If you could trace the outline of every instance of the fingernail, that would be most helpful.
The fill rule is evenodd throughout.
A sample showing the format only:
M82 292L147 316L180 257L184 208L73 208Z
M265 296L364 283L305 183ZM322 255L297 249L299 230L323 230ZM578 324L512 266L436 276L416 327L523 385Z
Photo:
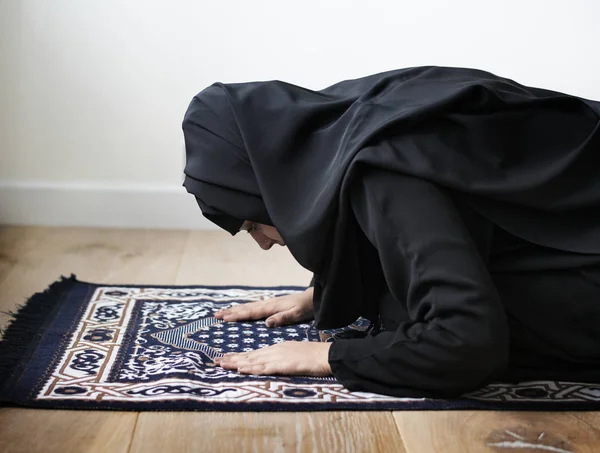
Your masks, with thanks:
M274 324L275 323L271 320L267 320L265 323L267 327L272 327Z

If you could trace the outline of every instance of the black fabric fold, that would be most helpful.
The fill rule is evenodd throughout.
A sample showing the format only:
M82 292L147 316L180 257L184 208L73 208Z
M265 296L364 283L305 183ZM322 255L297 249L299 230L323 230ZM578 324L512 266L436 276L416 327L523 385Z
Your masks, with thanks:
M315 280L315 315L318 328L341 327L364 313L361 250L356 244L357 227L347 199L350 188L366 170L378 168L427 181L451 192L476 212L520 238L547 247L585 254L600 253L600 180L597 169L600 150L600 102L533 87L477 69L428 66L396 70L339 83L318 92L279 81L213 85L195 96L183 122L187 153L186 188L206 205L238 221L263 219L265 223L276 226L297 261L318 276Z

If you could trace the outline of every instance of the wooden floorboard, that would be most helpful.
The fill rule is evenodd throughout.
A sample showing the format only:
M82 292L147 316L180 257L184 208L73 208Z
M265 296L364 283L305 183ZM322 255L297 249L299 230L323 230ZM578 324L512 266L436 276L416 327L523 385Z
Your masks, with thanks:
M570 412L520 412L480 411L441 411L439 412L393 412L407 453L419 453L442 452L447 453L488 452L520 452L591 453L600 451L600 431Z
M44 410L5 408L0 410L0 453L17 452L181 452L376 452L517 452L524 451L577 452L600 451L600 412L559 413L489 412L304 412L293 413L127 412ZM13 310L35 292L43 290L61 275L75 273L80 280L101 283L251 285L307 285L311 275L296 264L287 249L276 246L269 252L262 251L244 233L234 237L219 231L204 232L73 228L1 227L0 232L0 310ZM0 314L0 326L6 326L9 318Z
M140 415L131 450L132 453L159 452L254 453L273 452L296 452L301 453L324 452L343 452L347 453L360 452L405 452L390 412L345 412L229 413L225 412L207 413L175 413L161 414L145 412Z
M129 451L135 424L138 414L134 412L119 412L23 409L10 408L0 410L0 452L7 453L35 453L39 452L84 453L125 453Z

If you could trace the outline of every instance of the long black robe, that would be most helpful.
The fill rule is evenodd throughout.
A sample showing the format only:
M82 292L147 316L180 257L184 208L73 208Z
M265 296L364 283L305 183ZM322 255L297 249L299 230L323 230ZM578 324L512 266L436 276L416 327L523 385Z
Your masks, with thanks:
M342 355L341 344L332 348L331 363L337 376L347 383L396 394L415 392L451 395L504 375L510 358L510 325L498 287L481 257L477 258L462 220L447 205L441 194L451 194L456 203L473 210L481 219L530 244L579 256L600 254L600 102L522 85L484 71L462 68L424 67L404 69L346 81L317 92L277 81L236 84L216 84L199 93L190 104L183 123L187 154L185 188L196 197L204 215L234 235L244 219L276 226L297 261L315 274L315 319L319 328L343 327L362 315L373 317L378 313L378 291L386 284L394 300L405 306L410 316L397 332L407 348L376 366L377 342L368 350L375 375L362 373L358 347ZM419 182L420 188L393 188L407 177ZM593 318L593 305L581 301L581 310ZM415 237L410 240L398 236L410 226ZM439 211L448 217L423 221ZM385 198L377 211L374 195ZM422 349L408 348L409 343L422 344ZM437 223L446 225L442 231L433 228ZM421 244L420 255L412 244ZM422 200L422 192L433 198Z
M350 197L352 208L359 225L356 240L364 250L362 255L369 265L363 267L363 278L368 281L364 316L377 320L377 329L363 339L335 341L331 346L329 360L334 374L347 388L403 396L455 396L492 381L507 380L555 379L600 382L600 254L581 254L542 247L522 240L501 229L475 211L458 196L429 182L383 170L371 170L353 184Z

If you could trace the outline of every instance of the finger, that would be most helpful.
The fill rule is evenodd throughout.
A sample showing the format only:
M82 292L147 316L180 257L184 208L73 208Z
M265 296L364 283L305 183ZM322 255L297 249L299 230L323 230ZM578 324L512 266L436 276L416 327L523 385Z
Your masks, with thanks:
M283 362L280 360L272 360L274 361L269 361L245 365L239 365L237 369L238 372L243 374L266 375L300 375L307 374L307 370L298 363L293 362Z
M260 302L256 303L240 305L218 314L218 318L222 319L225 321L230 321L253 320L262 319L274 313L273 307L266 306ZM216 313L214 317L217 317Z
M218 319L220 319L227 313L227 309L223 309L216 312L215 312L213 316Z
M238 367L250 364L256 363L261 358L257 358L249 354L236 354L234 357L224 358L220 361L221 366L227 365L231 365L235 367Z
M266 364L254 364L250 365L247 365L239 367L238 370L239 373L243 374L262 375L269 374L268 369Z
M244 359L240 359L242 360L222 361L220 362L220 366L224 369L232 370L240 372L240 369L248 369L256 366L261 364L263 362L256 363L255 361L251 361Z
M224 320L225 321L235 321L247 319L250 319L251 315L250 311L247 307L239 308L235 307L215 313L215 318Z
M229 354L231 355L226 355L221 358L221 361L224 362L233 362L238 361L242 359L242 355L240 354Z
M239 304L233 305L229 307L220 309L215 312L215 316L222 316L222 315L235 313L257 303L258 302L250 302L252 303Z
M269 327L276 327L284 325L291 324L295 323L299 318L299 314L296 309L292 309L294 308L288 310L277 313L269 317L264 323Z
M248 360L253 361L258 359L261 358L270 356L271 353L267 350L272 346L266 346L265 344L265 347L253 350L253 351L241 354L238 355L243 356Z
M265 345L256 349L249 353L250 359L261 358L268 358L270 359L280 357L286 357L288 353L284 349L289 341L284 341L284 342L271 345Z
M247 361L247 358L239 356L240 355L234 355L236 356L229 357L225 357L221 358L220 363L223 364L239 364L239 363Z
M220 309L214 313L214 317L220 318L224 316L225 315L234 313L239 310L240 305L236 305L229 307Z
M231 362L221 361L219 365L221 368L229 370L237 370L238 368L237 364Z

